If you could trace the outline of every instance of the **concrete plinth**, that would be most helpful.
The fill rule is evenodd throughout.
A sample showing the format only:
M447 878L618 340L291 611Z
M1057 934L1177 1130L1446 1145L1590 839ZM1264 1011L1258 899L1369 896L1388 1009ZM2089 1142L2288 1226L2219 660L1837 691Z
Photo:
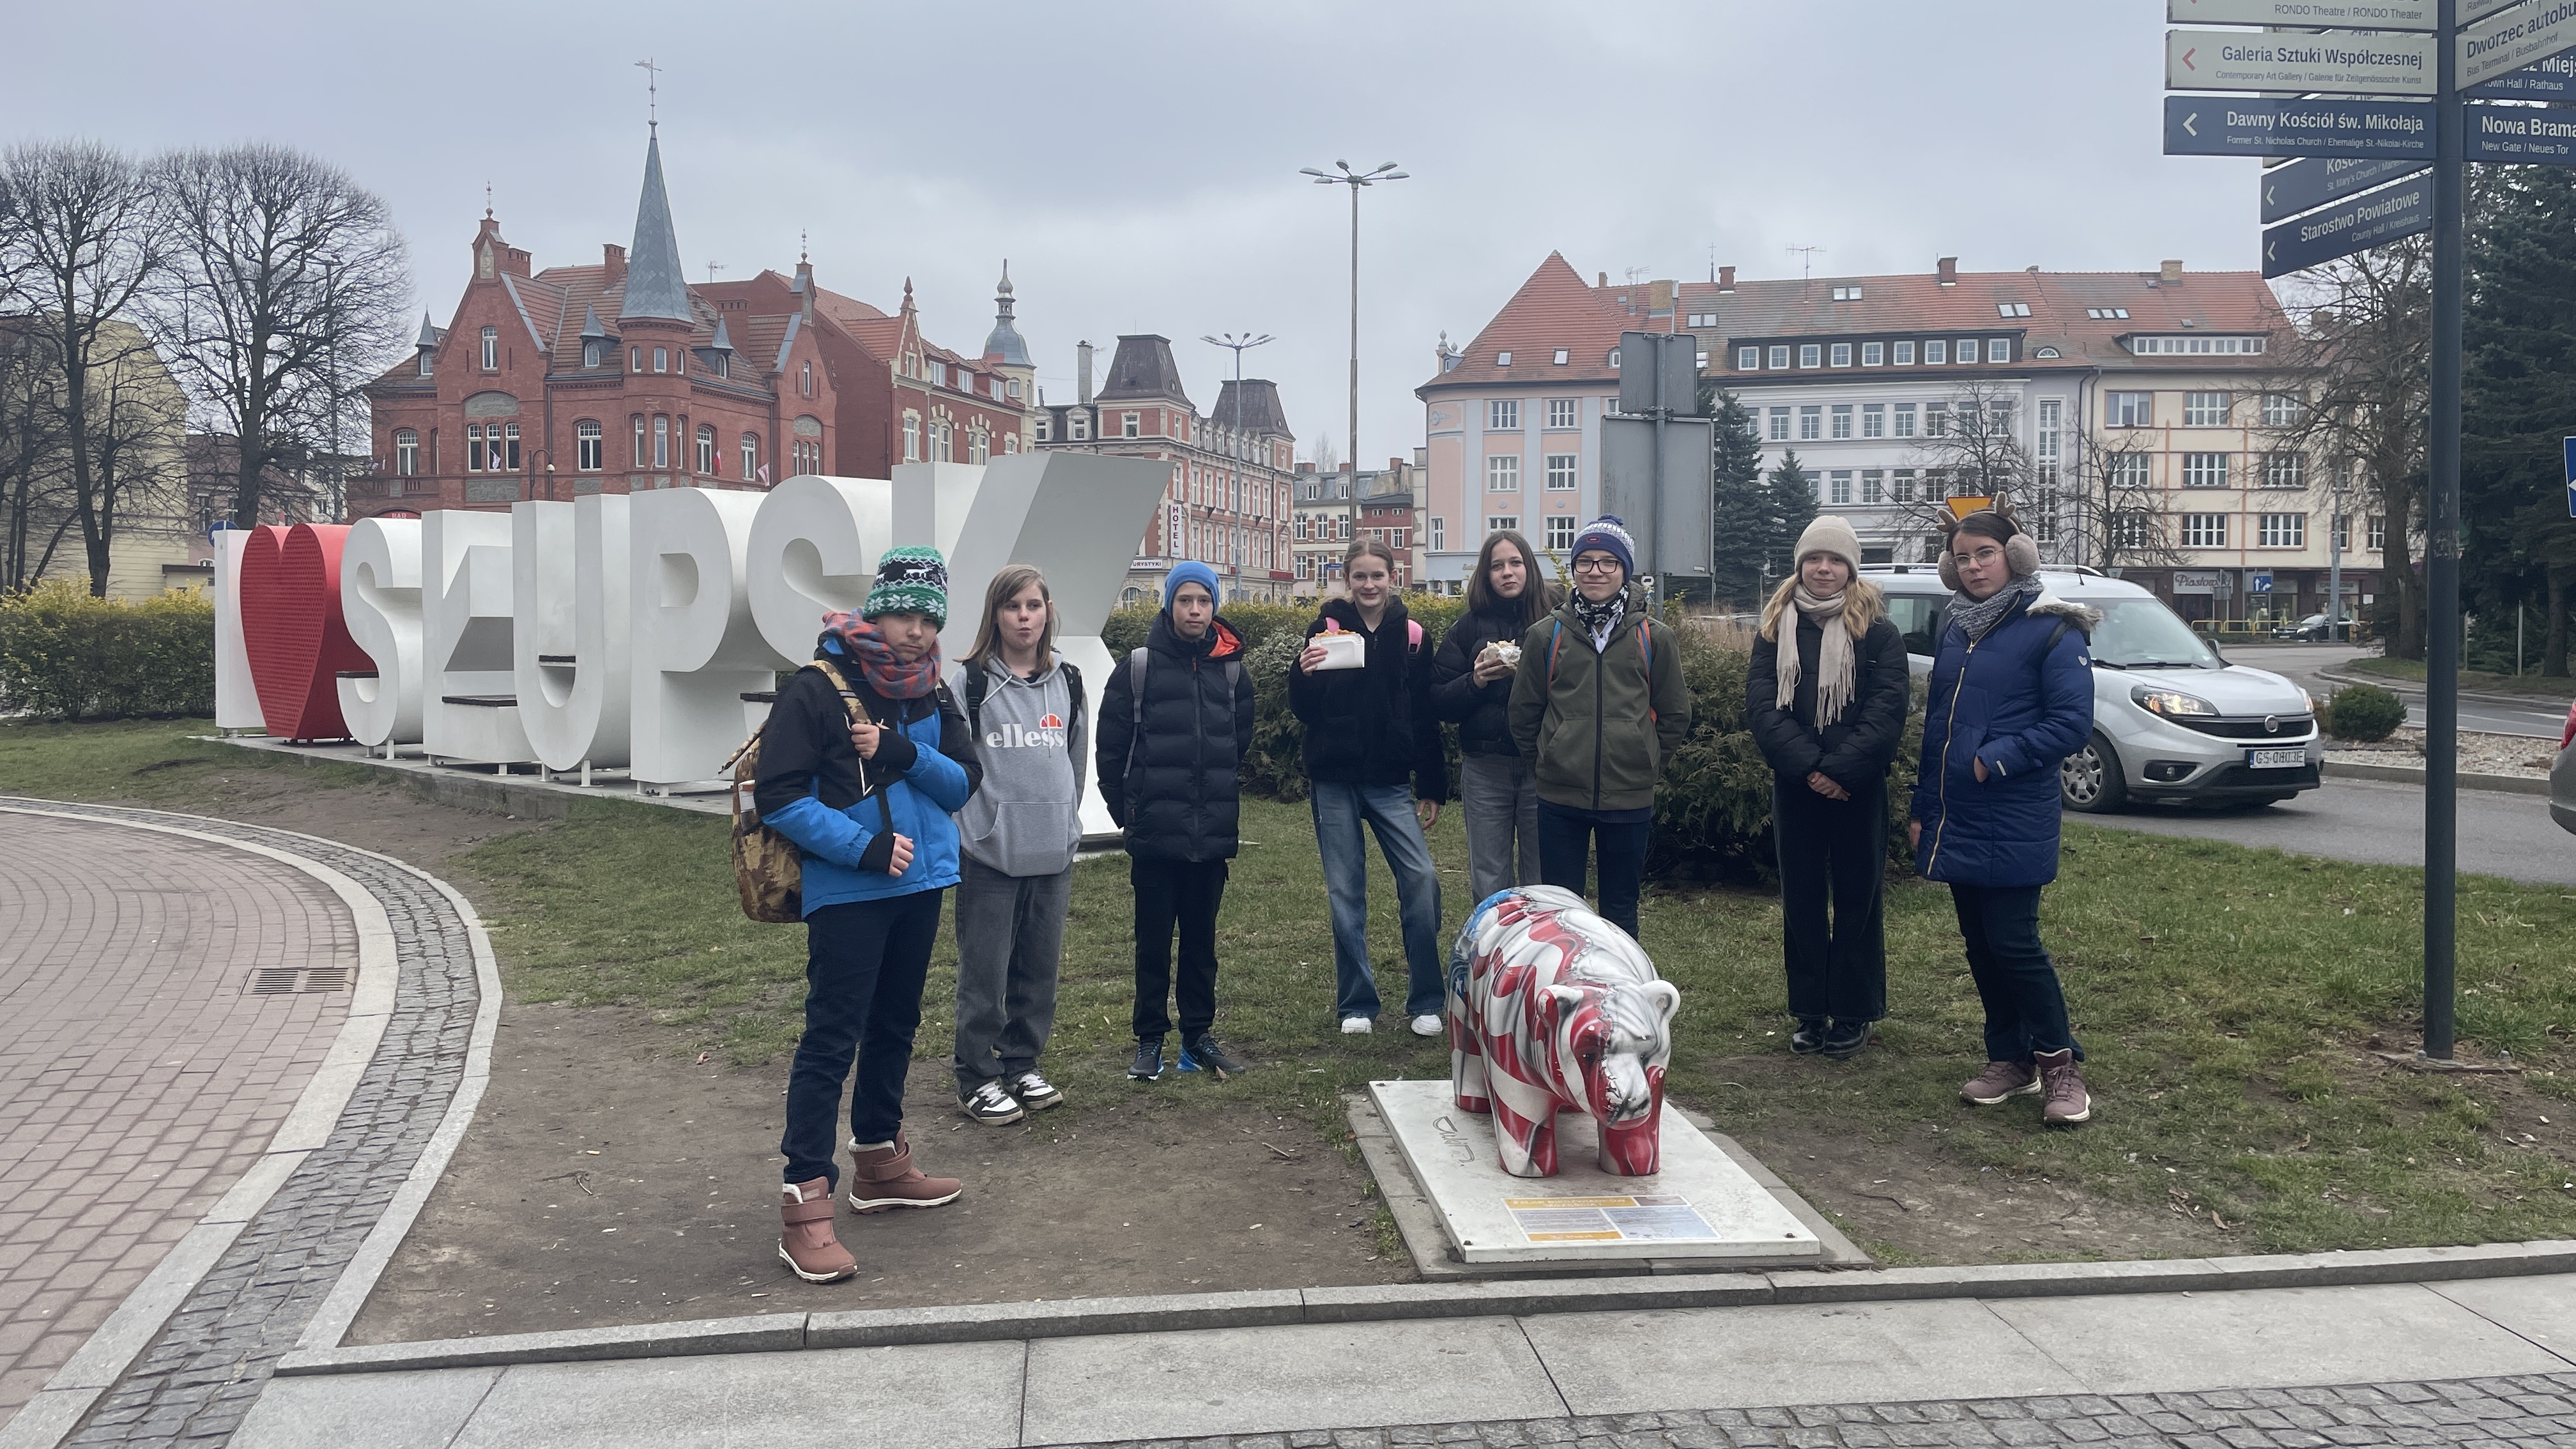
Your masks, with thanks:
M1459 1258L1469 1264L1557 1265L1644 1260L1705 1260L1735 1266L1813 1265L1826 1256L1818 1234L1669 1105L1661 1122L1661 1170L1652 1176L1623 1178L1597 1168L1597 1128L1589 1118L1569 1113L1556 1119L1559 1173L1547 1178L1510 1177L1499 1166L1491 1117L1456 1110L1447 1081L1372 1081L1370 1095Z

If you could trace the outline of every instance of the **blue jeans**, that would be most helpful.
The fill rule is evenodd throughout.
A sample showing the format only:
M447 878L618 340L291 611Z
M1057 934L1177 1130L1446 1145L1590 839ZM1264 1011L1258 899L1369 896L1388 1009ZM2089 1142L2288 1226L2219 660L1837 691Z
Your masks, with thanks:
M800 1183L822 1176L837 1185L835 1126L842 1093L857 1066L850 1102L850 1138L860 1143L893 1140L901 1126L903 1100L929 960L938 931L944 890L935 889L820 907L807 917L809 956L805 1027L791 1063L781 1150L787 1160L783 1182Z
M1374 832L1397 885L1401 934L1408 965L1407 1016L1432 1015L1443 1011L1445 986L1438 938L1441 919L1440 889L1434 866L1415 813L1413 792L1405 785L1367 786L1332 782L1312 782L1312 801L1318 844L1328 890L1335 951L1338 1017L1376 1017L1382 1004L1372 974L1367 938L1366 851L1363 822Z
M2079 1061L2085 1054L2073 1037L2060 980L2038 933L2039 886L1992 888L1953 884L1954 905L1972 975L1986 1013L1985 1040L1989 1061L2021 1061L2039 1053L2073 1048Z

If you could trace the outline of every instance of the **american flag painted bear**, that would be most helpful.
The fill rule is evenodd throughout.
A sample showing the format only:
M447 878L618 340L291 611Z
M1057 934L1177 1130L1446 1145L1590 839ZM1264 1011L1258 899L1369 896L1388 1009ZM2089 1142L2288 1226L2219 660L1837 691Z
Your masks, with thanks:
M1501 1166L1515 1177L1547 1177L1556 1173L1555 1115L1560 1108L1584 1112L1599 1124L1600 1168L1607 1173L1639 1177L1658 1171L1660 1111L1679 991L1661 978L1633 937L1591 911L1579 896L1556 886L1505 889L1482 903L1458 933L1451 955L1448 1006L1455 1104L1462 1111L1493 1114Z

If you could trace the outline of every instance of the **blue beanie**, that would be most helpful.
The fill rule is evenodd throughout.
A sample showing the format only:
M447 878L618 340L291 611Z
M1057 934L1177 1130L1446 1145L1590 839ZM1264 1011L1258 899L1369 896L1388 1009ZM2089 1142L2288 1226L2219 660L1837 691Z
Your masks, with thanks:
M1220 599L1218 577L1211 565L1201 561L1185 560L1175 564L1168 574L1163 594L1164 607L1169 607L1179 586L1195 582L1205 587L1212 602Z
M1582 528L1567 556L1569 560L1588 550L1598 550L1610 553L1618 559L1624 574L1633 578L1635 571L1633 539L1618 516L1605 514Z

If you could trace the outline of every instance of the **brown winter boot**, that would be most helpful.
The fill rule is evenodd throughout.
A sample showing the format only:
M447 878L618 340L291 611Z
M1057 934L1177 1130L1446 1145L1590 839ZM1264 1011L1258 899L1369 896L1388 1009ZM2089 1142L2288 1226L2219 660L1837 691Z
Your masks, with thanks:
M852 1144L854 1173L847 1196L849 1204L860 1213L871 1214L899 1207L927 1208L948 1203L958 1197L963 1189L960 1180L928 1177L915 1168L908 1138L899 1131L891 1146L862 1151L854 1140Z
M2045 1091L2044 1124L2055 1126L2071 1126L2087 1122L2092 1114L2092 1104L2073 1052L2070 1048L2051 1053L2038 1053L2034 1059Z
M2025 1059L2010 1061L1989 1061L1982 1073L1962 1086L1961 1095L1969 1103L1984 1106L1997 1105L2015 1096L2036 1093L2042 1090L2039 1076L2032 1062Z
M854 1275L858 1264L838 1241L832 1225L835 1209L829 1179L819 1177L805 1183L782 1186L782 1232L778 1256L799 1278L816 1283L834 1282Z

